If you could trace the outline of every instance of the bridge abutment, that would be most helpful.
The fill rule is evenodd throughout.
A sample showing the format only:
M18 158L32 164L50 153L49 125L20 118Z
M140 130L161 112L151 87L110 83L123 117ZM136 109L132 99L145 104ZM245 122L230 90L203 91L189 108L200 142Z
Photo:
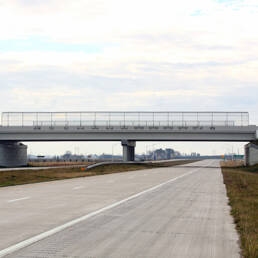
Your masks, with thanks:
M21 143L17 142L0 142L0 167L19 167L26 166L27 164L27 146Z
M247 166L251 166L257 164L258 164L258 141L254 141L256 142L250 142L250 143L245 145L245 165Z
M135 151L136 141L128 140L122 140L121 143L123 147L123 161L134 161L135 159Z

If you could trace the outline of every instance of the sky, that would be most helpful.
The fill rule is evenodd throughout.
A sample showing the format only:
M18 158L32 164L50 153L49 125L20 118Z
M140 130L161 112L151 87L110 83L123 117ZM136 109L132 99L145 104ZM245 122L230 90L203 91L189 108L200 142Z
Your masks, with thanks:
M246 111L250 113L250 124L258 124L258 2L254 0L158 0L75 0L0 0L0 112L11 111L183 111ZM93 153L111 153L112 147L116 154L121 153L121 148L113 143L73 143L28 143L30 154L62 154L67 150L76 151L84 154ZM197 151L203 154L221 154L232 150L242 152L244 143L169 143L137 143L136 152L143 153L149 148L160 148L171 147L183 152Z

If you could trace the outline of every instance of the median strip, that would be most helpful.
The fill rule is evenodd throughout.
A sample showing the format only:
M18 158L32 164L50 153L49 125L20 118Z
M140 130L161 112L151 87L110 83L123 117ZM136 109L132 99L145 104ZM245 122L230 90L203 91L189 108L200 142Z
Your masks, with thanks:
M59 168L50 168L42 170L26 170L0 171L0 187L11 186L25 184L44 182L50 181L67 179L92 176L131 171L164 167L169 167L191 163L198 160L177 160L175 161L171 161L159 163L137 163L125 164L121 163L109 164L104 165L85 170L81 170L81 167Z

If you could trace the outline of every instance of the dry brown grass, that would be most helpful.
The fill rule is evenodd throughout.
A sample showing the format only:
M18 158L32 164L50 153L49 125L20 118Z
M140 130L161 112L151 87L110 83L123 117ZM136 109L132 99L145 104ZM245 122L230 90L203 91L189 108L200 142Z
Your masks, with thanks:
M149 169L153 168L174 166L189 163L194 161L179 160L177 161L168 162L162 163L152 163L122 164L113 164L97 167L87 170L83 170L79 167L59 168L51 168L43 170L29 170L27 169L15 171L0 171L0 187L17 185L24 184L57 180L73 178L82 177L115 173L130 171L135 170Z
M241 238L241 243L242 253L243 257L248 258L258 258L258 165L250 167L226 167L222 168L224 179L224 183L226 184L227 192L230 201L229 203L232 208L231 212L236 224L239 233Z
M225 161L221 161L221 167L239 167L244 166L244 161L242 160L227 160Z
M107 164L109 165L95 167L86 171L96 173L114 173L124 171L140 170L144 169L148 169L164 167L168 167L186 164L191 163L196 161L188 160L178 160L176 161L171 161L159 163L144 163L126 164L122 164L124 163L118 164Z
M63 161L61 162L30 162L29 161L28 166L33 167L47 167L60 166L64 166L81 165L85 165L87 166L95 163L97 162L90 162L86 161L82 162L70 161Z

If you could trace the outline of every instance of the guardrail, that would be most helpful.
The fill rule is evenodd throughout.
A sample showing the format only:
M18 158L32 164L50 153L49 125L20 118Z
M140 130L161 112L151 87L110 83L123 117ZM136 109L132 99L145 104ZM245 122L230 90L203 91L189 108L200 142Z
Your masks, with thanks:
M174 126L249 126L249 114L246 112L3 112L1 118L2 126L17 126L21 127L28 126L90 126L94 127L98 126L115 127L137 126L141 127L144 126L148 127L163 126L173 127Z
M100 126L111 127L158 127L162 126L167 127L181 126L185 127L190 126L214 126L214 124L212 125L211 121L156 121L110 121L81 121L77 120L79 121L51 121L53 122L47 121L35 121L33 122L33 126L53 126L51 127L60 126L65 126L70 127L68 126L92 127L96 127ZM233 126L235 125L235 121L216 121L216 126Z

